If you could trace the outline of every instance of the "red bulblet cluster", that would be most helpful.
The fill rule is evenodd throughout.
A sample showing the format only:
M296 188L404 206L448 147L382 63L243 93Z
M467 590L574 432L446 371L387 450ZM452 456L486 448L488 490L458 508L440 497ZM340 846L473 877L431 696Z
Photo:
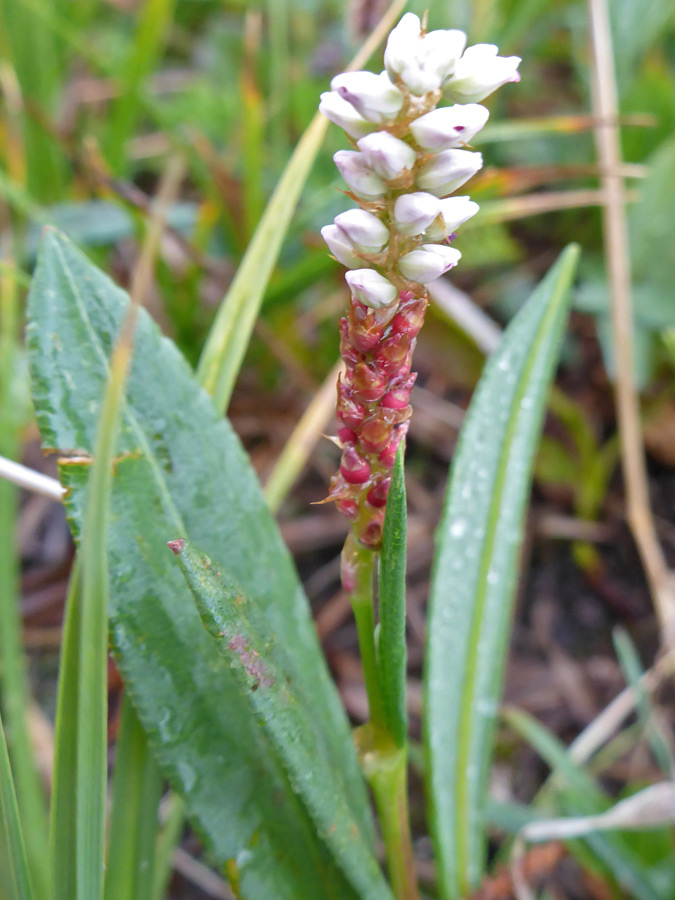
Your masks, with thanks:
M332 478L328 500L334 500L342 513L352 520L356 537L367 546L376 548L380 545L387 495L397 451L408 429L408 421L412 413L410 397L416 374L411 372L411 363L417 335L421 329L428 301L428 293L420 285L420 291L402 291L396 303L381 309L370 309L352 296L347 316L340 320L341 354L345 364L345 372L338 382L337 416L341 423L337 436L342 448L342 457L338 473Z

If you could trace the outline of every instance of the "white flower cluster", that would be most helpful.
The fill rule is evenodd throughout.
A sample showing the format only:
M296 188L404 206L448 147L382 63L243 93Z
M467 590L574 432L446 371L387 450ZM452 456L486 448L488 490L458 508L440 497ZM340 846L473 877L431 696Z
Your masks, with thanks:
M333 159L361 207L338 215L332 224L322 228L322 235L335 258L351 270L345 275L354 297L373 309L394 303L400 291L390 278L428 284L457 264L461 253L445 243L452 233L478 211L478 205L466 196L448 197L482 168L482 154L463 149L488 120L488 110L477 103L505 83L518 80L519 57L499 57L495 45L479 44L465 49L466 36L459 30L438 30L425 33L417 15L408 12L390 34L384 55L385 71L344 73L333 78L330 91L321 95L320 111L349 135L357 149L337 151ZM442 97L455 102L452 106L436 108ZM407 252L389 252L393 244ZM385 269L390 279L376 269Z

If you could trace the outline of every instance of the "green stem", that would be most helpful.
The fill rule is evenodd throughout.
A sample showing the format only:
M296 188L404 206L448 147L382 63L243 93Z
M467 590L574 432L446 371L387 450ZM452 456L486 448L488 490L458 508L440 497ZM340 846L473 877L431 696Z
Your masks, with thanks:
M375 728L379 730L385 728L384 709L378 674L376 654L373 590L376 556L376 552L361 545L350 534L344 552L349 555L354 571L354 588L350 597L357 628L359 647L364 679L369 705L370 720Z
M364 769L376 802L392 888L397 900L419 900L410 827L407 782L407 747L398 748L389 740L384 742L376 736L373 751L364 756Z

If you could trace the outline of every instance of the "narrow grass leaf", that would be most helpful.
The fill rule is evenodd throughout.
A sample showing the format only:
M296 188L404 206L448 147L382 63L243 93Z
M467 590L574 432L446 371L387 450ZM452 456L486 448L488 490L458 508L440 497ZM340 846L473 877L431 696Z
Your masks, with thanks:
M70 900L77 897L77 816L76 812L77 786L77 733L79 720L78 711L78 688L80 681L80 661L79 657L81 588L80 565L77 558L70 577L65 607L60 659L54 745L54 760L50 814L49 851L50 873L50 900Z
M578 246L568 247L505 332L500 345L487 364L471 404L453 462L442 520L438 530L430 599L425 680L425 737L429 763L428 778L432 830L443 898L451 900L464 896L478 885L484 868L484 805L495 714L500 695L524 516L530 487L532 464L538 442L547 393L552 379L567 316L569 288L579 256Z
M115 763L112 784L112 799L109 830L105 890L105 900L134 900L150 897L154 878L154 859L159 827L158 810L161 791L161 777L144 732L129 698L126 694L123 699L119 733L116 744Z
M606 813L610 805L609 799L590 774L575 763L557 737L523 711L510 708L504 712L504 718L508 725L534 748L552 769L553 781L562 812L567 815L581 815L596 816ZM586 835L582 843L591 851L592 855L628 894L636 900L666 900L672 893L664 893L659 886L659 875L649 862L641 860L639 855L631 846L631 839L619 833L596 833Z
M233 675L242 696L261 726L287 773L294 790L307 808L318 832L357 893L368 900L391 900L391 895L368 843L363 837L345 799L339 773L332 769L321 731L294 685L287 655L239 586L224 571L219 571L208 557L183 539L168 542L178 560L204 625Z
M8 900L33 900L33 894L31 889L23 836L19 819L19 813L3 724L0 718L0 870L3 874L2 892L8 891Z
M0 479L0 694L13 773L32 884L37 898L46 898L48 886L48 826L46 795L36 765L28 728L27 713L30 702L30 692L19 602L19 566L14 529L19 509L17 486ZM27 375L19 346L19 300L14 270L8 269L0 277L0 455L13 460L19 456L21 431L32 417L28 393Z
M158 835L154 858L153 877L153 883L148 894L149 900L165 900L166 895L173 868L173 860L174 852L180 841L185 825L186 810L184 800L177 794L172 792L162 804L162 809L165 813L161 829Z
M279 643L288 648L293 682L323 732L332 764L343 780L344 794L363 835L373 835L370 812L349 726L321 652L307 602L290 558L247 458L229 423L217 413L174 344L161 335L149 316L140 309L112 480L112 504L108 536L111 629L115 654L129 692L161 768L185 801L188 815L204 839L214 859L238 878L242 896L278 900L332 898L354 900L354 892L332 859L238 689L201 624L180 571L166 549L166 540L181 534L197 544L236 579L267 620ZM81 456L92 452L102 389L108 378L109 357L129 301L123 293L62 235L47 231L29 300L28 343L36 414L45 444L75 458L62 460L60 475L69 492L65 501L71 527L81 539L88 468Z
M398 746L404 747L407 737L406 677L407 671L406 628L406 559L407 517L404 466L404 449L402 445L398 451L387 501L383 533L383 543L379 566L378 592L379 610L378 666L386 723Z

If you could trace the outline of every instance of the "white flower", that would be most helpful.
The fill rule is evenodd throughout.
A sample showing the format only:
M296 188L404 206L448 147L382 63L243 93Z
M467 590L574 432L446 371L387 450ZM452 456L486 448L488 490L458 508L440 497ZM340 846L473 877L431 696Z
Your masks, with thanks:
M357 139L372 131L374 126L357 111L352 104L345 100L335 91L321 93L319 111L331 121L339 126L350 136Z
M498 48L493 44L478 44L468 48L457 63L454 74L444 87L444 92L449 99L465 102L477 102L486 97L499 87L508 82L516 82L521 79L517 70L521 60L518 56L503 57L497 56Z
M372 269L360 268L346 273L345 277L354 297L369 307L376 309L391 305L397 299L397 289L387 278Z
M472 177L482 166L482 157L480 153L459 149L448 149L434 156L420 171L417 177L417 186L439 197L444 197L459 187Z
M385 131L379 131L368 135L357 141L357 145L364 156L367 164L377 175L386 180L390 181L395 179L414 166L416 159L415 150L408 144Z
M389 240L389 230L378 217L362 209L351 209L335 217L334 222L356 249L362 252L371 253L378 253Z
M373 200L383 197L387 189L385 183L368 166L363 154L355 151L339 150L334 154L333 159L337 167L350 188L357 197L367 200Z
M339 262L348 268L357 268L366 266L368 264L358 256L353 245L336 224L325 225L321 230L321 234L324 240L332 254Z
M416 15L409 13L404 15L399 23L389 36L384 57L385 66L393 81L398 76L412 94L421 95L440 88L447 79L454 72L456 63L463 51L466 40L465 34L458 30L436 30L422 36L420 20Z
M409 237L415 236L422 233L429 228L440 213L440 200L431 194L423 192L412 192L414 193L403 194L395 200L393 220L394 225L399 232Z
M399 260L399 268L402 274L409 280L425 284L435 280L457 264L462 254L456 249L444 245L426 244L420 248L408 253Z
M479 211L479 205L467 196L455 196L438 201L440 216L426 229L424 237L432 241L442 240L450 235L459 227Z
M456 105L435 109L411 122L410 130L417 143L424 149L432 151L438 151L454 147L462 143L468 143L484 126L489 116L488 109L478 104Z
M331 88L352 105L364 118L375 123L382 123L395 118L403 103L403 94L391 81L387 73L383 72L378 75L372 72L362 71L339 74L331 80Z

